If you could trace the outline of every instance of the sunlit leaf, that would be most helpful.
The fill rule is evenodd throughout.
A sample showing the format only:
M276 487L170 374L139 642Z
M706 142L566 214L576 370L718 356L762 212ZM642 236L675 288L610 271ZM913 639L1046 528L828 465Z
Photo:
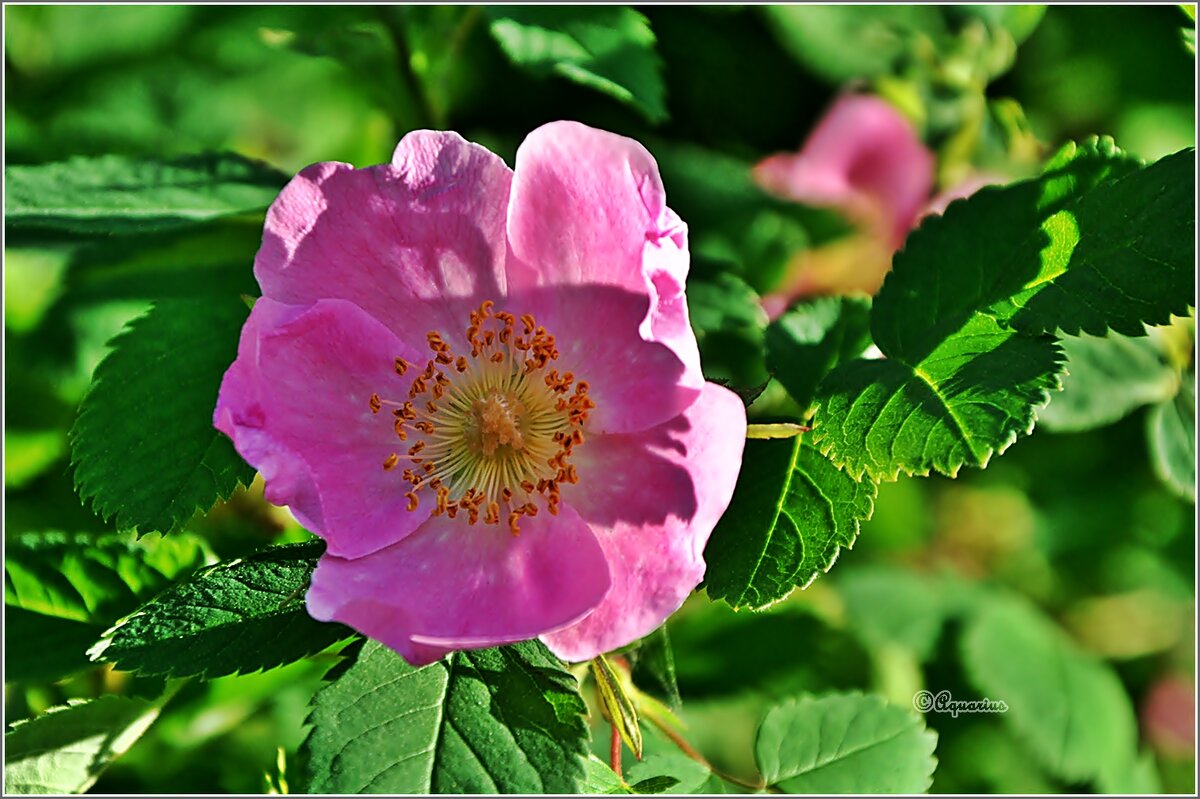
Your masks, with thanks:
M223 562L199 571L186 581L173 585L112 627L90 653L93 659L114 663L117 668L152 675L216 677L277 667L317 652L353 634L341 625L316 621L309 616L302 600L312 571L325 546L320 542L273 547L247 557Z
M766 782L790 793L835 794L923 793L930 787L936 761L933 755L937 736L911 710L891 705L879 697L856 694L832 694L787 702L770 710L759 728L755 746L756 760Z
M249 311L236 295L223 300L168 299L156 303L149 313L135 320L112 343L113 350L98 367L71 433L72 455L77 490L104 519L112 519L120 530L169 532L187 521L198 508L205 510L253 478L253 470L237 455L229 439L212 427L212 416L222 375L235 357L239 330Z
M412 668L397 654L378 642L367 642L354 662L316 695L309 720L313 729L304 746L309 761L309 791L319 793L574 793L584 780L587 748L586 709L573 676L537 641L491 649L456 652L425 668Z
M63 162L30 166L21 165L5 167L5 226L80 233L128 233L186 226L225 216L265 210L286 182L285 176L265 165L233 154L209 155L165 161L139 160L119 156L79 157Z
M859 481L838 469L816 449L798 438L747 441L741 473L729 508L719 522L705 550L707 591L712 599L723 599L733 607L762 608L787 596L794 588L807 586L819 573L829 570L842 547L852 547L861 523L871 516L876 487L870 480Z
M664 101L665 87L661 74L661 63L654 49L655 38L644 16L627 6L493 6L488 8L492 33L510 59L518 66L535 74L555 74L600 91L634 107L652 122L662 122L668 117Z
M5 735L4 789L6 794L72 794L86 791L112 761L129 749L154 721L159 711L159 705L142 699L109 695L90 701L77 701L70 705L54 708L38 717L20 724Z

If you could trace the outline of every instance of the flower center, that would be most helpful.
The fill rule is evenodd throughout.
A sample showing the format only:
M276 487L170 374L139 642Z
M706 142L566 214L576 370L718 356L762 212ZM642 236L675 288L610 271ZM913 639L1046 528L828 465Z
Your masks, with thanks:
M426 488L436 503L433 515L466 516L468 524L498 524L505 515L511 532L518 535L520 517L538 514L537 497L542 496L550 514L558 514L561 483L576 484L578 477L570 459L574 448L584 442L583 426L595 404L588 395L588 384L548 366L560 356L553 337L529 313L518 318L507 312L492 313L493 302L487 301L471 312L466 336L471 345L470 355L455 356L439 332L431 330L426 337L434 356L411 381L407 401L386 400L373 393L369 402L373 414L387 406L393 408L393 432L400 441L409 442L403 452L392 453L382 465L389 472L405 461L402 477L410 484L407 509L415 511ZM401 378L417 366L397 357L394 370Z

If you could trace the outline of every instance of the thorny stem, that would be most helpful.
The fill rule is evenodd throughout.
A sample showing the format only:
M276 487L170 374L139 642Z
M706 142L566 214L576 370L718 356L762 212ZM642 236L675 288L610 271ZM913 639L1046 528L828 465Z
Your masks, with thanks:
M624 780L622 772L621 753L622 742L615 719L611 724L610 763L612 769L621 780Z
M699 763L721 779L736 785L756 791L762 791L769 788L763 781L753 782L722 772L711 763L676 731L654 715L644 716L681 750L686 755Z

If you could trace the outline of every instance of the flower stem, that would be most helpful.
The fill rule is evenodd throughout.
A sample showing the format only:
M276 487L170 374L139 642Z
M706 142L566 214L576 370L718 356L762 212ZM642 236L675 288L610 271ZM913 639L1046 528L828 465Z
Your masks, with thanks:
M791 423L775 423L771 424L751 424L747 425L746 439L778 439L796 437L802 433L811 431L812 427Z
M622 772L621 754L622 742L618 729L617 724L614 720L611 725L610 764L612 769L620 779L624 780Z

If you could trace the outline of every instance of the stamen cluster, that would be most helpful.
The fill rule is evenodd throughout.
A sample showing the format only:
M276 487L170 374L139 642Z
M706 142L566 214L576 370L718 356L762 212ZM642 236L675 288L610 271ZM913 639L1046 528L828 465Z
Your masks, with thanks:
M409 512L418 509L422 490L433 492L436 504L432 515L466 516L468 524L498 524L505 514L511 533L517 535L521 516L535 517L540 509L534 499L543 496L548 513L556 516L561 499L561 485L578 482L576 467L569 462L574 448L584 443L584 427L595 403L588 395L588 383L550 366L559 356L554 337L529 314L493 313L494 303L489 300L470 312L470 323L465 332L471 355L455 355L439 331L427 332L427 342L433 356L411 380L406 401L385 400L373 393L369 402L372 413L379 413L385 405L392 408L394 435L402 442L412 441L404 452L393 452L382 464L389 471L406 462L401 475L412 487L405 495ZM397 356L393 367L401 378L417 366Z

